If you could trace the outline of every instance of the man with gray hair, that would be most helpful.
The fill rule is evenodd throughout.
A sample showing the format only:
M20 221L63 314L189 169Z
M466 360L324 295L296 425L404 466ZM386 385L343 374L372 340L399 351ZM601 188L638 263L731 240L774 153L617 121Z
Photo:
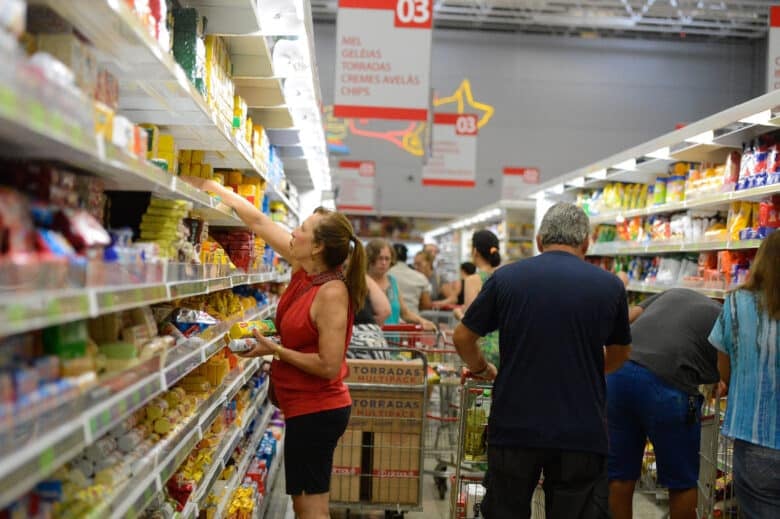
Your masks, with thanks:
M583 261L589 244L589 220L583 211L571 203L557 203L545 214L536 240L541 255L499 268L485 284L454 333L454 342L458 352L475 377L495 381L488 430L488 471L485 479L486 493L481 509L486 519L529 518L531 497L543 471L547 519L596 519L608 517L607 456L607 432L605 402L605 374L617 370L629 356L631 339L625 290L618 277ZM500 372L487 362L477 346L478 338L499 329Z

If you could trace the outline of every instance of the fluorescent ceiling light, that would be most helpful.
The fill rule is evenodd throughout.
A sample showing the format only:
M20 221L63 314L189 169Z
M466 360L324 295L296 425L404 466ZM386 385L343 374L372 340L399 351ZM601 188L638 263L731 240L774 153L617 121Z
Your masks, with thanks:
M694 136L689 138L685 139L686 142L700 144L713 144L714 134L714 130L710 130Z
M636 169L636 159L634 158L629 159L614 165L613 168L615 169L627 171L632 171Z
M647 156L652 158L661 159L666 159L670 158L670 147L664 147L648 154Z
M768 109L753 115L740 120L739 122L750 124L759 124L757 125L767 124L772 118L772 110Z

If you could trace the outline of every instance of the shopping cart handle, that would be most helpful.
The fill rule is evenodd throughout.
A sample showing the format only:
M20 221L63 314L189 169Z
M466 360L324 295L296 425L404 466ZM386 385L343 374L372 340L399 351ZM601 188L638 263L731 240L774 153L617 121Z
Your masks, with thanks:
M399 332L406 332L423 331L423 326L419 324L391 324L389 325L384 325L381 327L382 331Z

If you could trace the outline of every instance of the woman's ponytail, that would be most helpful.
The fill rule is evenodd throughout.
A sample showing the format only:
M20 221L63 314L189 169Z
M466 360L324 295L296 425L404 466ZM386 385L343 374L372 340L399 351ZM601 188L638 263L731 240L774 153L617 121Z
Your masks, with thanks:
M352 243L352 248L345 276L346 282L348 288L351 305L356 312L363 307L368 290L365 278L367 269L367 263L366 252L360 240L353 236L349 238Z

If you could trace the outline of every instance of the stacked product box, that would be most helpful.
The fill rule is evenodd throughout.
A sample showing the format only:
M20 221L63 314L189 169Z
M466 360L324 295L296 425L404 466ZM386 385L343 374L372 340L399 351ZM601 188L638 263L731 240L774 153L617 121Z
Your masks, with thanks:
M349 359L350 374L347 380L351 383L375 385L375 388L351 388L353 404L348 433L339 442L333 476L337 484L331 491L332 500L339 502L367 502L377 504L399 504L414 505L419 502L422 436L426 393L423 389L426 379L423 364L419 361L390 361ZM401 386L420 386L420 391L407 391Z

